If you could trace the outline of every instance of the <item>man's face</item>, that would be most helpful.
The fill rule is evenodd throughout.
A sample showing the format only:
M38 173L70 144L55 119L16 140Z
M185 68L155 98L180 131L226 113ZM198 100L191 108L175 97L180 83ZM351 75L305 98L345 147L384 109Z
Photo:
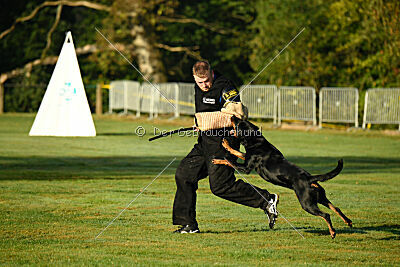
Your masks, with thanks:
M212 71L211 73L208 73L207 77L202 78L195 75L193 75L196 83L202 91L207 91L211 88L213 81L212 77L213 75Z

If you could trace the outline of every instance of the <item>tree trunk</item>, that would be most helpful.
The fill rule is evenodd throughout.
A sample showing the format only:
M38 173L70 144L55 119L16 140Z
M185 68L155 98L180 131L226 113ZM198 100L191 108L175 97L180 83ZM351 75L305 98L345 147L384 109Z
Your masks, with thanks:
M147 79L151 82L158 83L167 82L167 78L165 72L159 49L154 46L156 42L152 42L149 36L145 34L145 30L143 26L136 25L131 31L131 34L133 38L133 43L135 47L134 53L137 58L137 62L139 69L145 77Z

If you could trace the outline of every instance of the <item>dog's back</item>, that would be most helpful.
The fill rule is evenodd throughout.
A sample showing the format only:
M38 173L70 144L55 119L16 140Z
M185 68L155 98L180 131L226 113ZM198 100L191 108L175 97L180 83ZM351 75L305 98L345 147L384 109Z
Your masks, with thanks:
M339 160L338 165L335 169L327 173L313 176L305 170L298 166L288 161L279 150L266 139L260 132L256 134L250 134L244 137L245 141L243 144L246 150L246 158L251 158L255 165L254 168L260 176L261 176L266 180L274 184L290 188L293 188L293 184L298 180L308 181L310 184L318 181L322 182L331 179L339 174L343 167L343 160ZM249 128L255 131L259 131L258 127L248 121L245 121Z

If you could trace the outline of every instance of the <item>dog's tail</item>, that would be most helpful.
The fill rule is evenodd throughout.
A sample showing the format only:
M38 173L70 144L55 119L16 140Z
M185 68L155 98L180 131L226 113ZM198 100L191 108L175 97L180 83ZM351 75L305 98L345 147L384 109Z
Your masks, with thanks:
M310 183L315 182L323 182L325 181L333 178L339 174L343 168L343 159L340 159L336 168L329 172L325 174L311 176Z

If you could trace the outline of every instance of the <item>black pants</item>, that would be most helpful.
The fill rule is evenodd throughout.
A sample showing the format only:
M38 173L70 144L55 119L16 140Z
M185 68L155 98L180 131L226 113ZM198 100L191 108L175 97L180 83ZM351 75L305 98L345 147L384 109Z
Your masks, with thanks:
M233 168L223 165L215 165L211 162L213 158L226 158L231 157L221 145L222 138L208 137L199 137L199 141L185 158L180 163L176 171L175 177L177 188L173 206L173 225L184 225L197 223L196 218L196 191L198 188L198 181L209 176L210 190L217 196L230 201L255 208L264 208L267 204L266 199L271 199L270 195L268 191L254 186L257 191L249 184L240 179L236 180ZM238 148L239 144L230 146ZM264 198L258 193L259 191L264 197Z

